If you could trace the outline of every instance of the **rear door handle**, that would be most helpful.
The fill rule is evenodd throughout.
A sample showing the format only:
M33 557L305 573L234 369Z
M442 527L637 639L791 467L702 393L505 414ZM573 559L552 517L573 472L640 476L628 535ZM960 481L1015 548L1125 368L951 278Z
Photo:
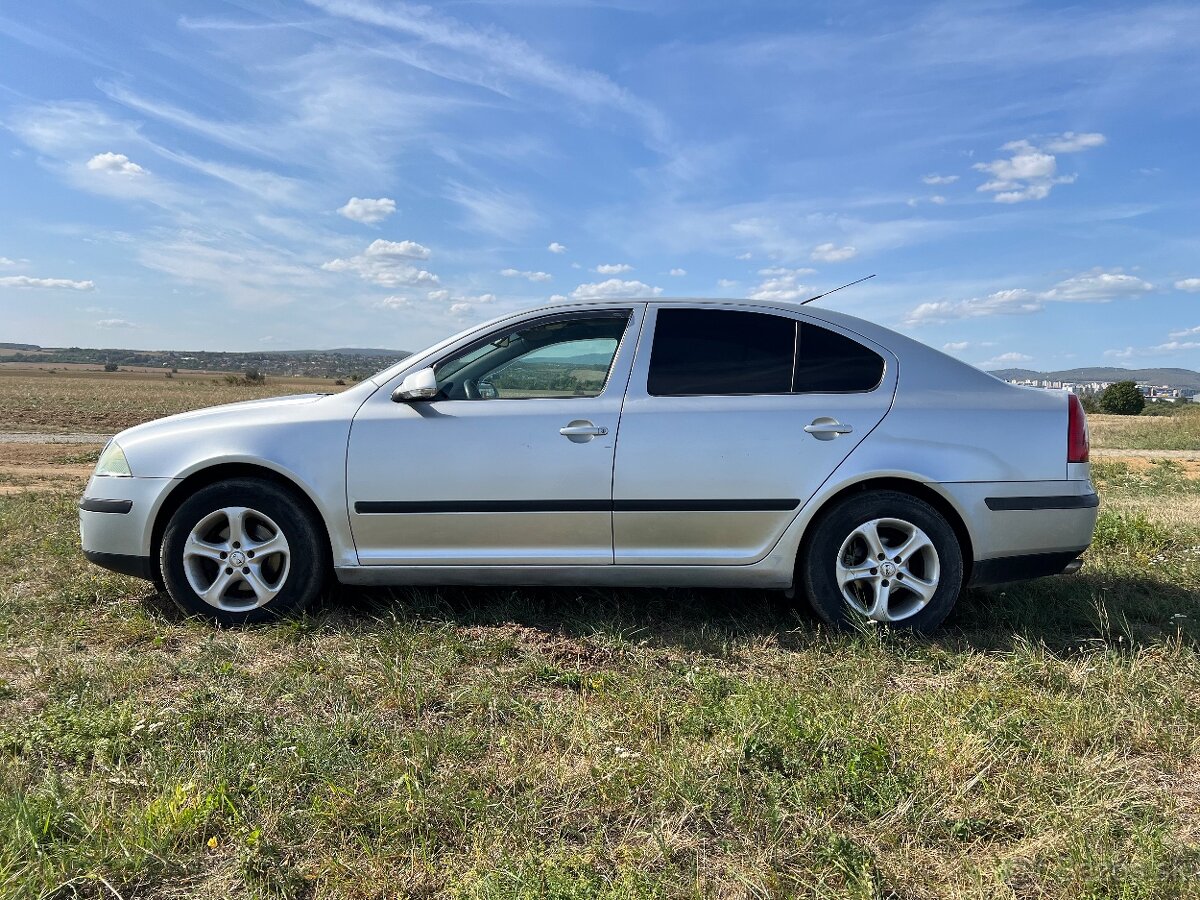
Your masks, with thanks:
M831 440L842 434L847 434L853 431L852 426L841 423L832 417L820 417L804 427L804 431L821 440Z
M607 435L608 429L603 426L597 426L587 420L575 420L558 430L560 434L575 442L585 442L596 436Z

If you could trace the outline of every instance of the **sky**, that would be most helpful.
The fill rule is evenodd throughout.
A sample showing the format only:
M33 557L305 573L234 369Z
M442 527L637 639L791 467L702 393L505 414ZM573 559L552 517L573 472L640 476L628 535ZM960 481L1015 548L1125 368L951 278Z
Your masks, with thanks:
M1197 3L1072 3L711 2L707 0L449 0L428 5L372 0L0 3L0 340L62 346L258 351L356 346L415 350L474 323L552 299L689 296L797 300L875 272L875 279L817 302L898 330L981 367L1200 366L1200 7Z

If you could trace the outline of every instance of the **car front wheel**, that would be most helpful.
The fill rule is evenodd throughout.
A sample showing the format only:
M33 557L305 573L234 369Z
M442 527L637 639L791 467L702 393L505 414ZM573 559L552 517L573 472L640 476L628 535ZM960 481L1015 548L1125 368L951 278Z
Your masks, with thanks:
M309 512L289 491L270 482L239 478L204 486L183 502L170 520L163 537L160 562L164 584L173 601L187 613L203 616L225 625L249 624L298 613L319 594L328 572L327 551Z
M963 578L962 550L953 528L935 508L917 497L894 491L873 491L847 497L818 518L802 553L798 576L814 609L824 620L841 627L861 618L889 626L919 632L931 632L945 619L961 593Z

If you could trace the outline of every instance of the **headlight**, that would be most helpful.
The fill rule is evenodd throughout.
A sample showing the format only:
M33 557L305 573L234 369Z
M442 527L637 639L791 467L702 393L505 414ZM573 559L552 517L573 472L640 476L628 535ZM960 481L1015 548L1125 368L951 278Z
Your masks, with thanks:
M102 452L96 465L95 474L101 476L131 476L132 474L125 455L123 451L115 441L110 440Z

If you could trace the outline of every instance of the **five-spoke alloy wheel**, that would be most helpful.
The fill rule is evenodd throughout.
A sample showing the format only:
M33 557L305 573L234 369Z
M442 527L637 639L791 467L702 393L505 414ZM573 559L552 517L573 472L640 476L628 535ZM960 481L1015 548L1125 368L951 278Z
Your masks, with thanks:
M205 486L186 500L173 515L163 536L160 561L165 586L172 599L188 613L203 615L224 624L245 624L299 611L319 593L328 570L327 543L316 531L311 514L293 493L271 482L240 478Z
M910 495L889 490L851 495L823 513L813 526L800 557L797 575L815 611L830 623L844 625L857 618L926 633L941 623L957 599L963 583L962 551L953 529L935 507Z

